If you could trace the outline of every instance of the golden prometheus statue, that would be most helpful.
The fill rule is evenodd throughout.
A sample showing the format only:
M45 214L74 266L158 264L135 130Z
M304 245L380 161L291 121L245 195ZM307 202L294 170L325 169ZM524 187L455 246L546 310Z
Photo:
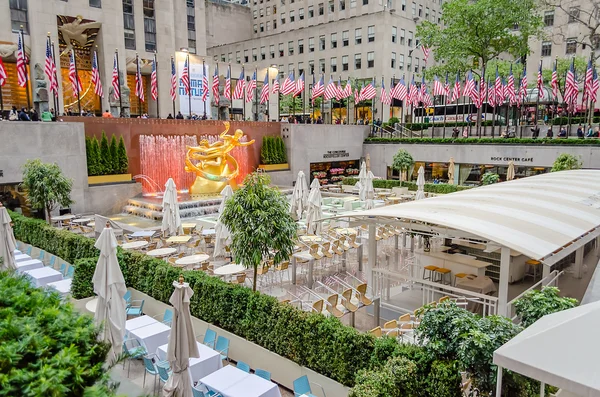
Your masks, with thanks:
M224 121L225 131L219 135L220 140L210 144L207 139L201 140L198 147L193 147L187 146L187 150L185 162L185 172L196 172L196 179L189 189L190 196L208 195L219 194L227 184L234 189L238 188L235 179L239 173L239 166L234 157L228 153L236 147L248 146L254 143L254 139L248 142L239 142L244 134L242 130L237 129L233 135L227 135L231 124ZM198 161L193 164L192 160Z

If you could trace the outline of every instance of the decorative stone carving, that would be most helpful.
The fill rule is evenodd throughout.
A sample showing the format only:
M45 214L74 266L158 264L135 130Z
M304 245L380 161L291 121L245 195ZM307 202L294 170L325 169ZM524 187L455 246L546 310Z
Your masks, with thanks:
M40 113L48 109L49 96L43 68L38 62L34 66L34 80L32 85L33 89L33 101L37 108Z
M83 17L79 15L72 21L64 24L58 27L66 46L65 50L61 54L61 56L68 54L73 48L72 41L83 47L89 46L92 44L88 42L89 35L86 31L89 29L98 29L101 27L101 23L97 22L83 22Z

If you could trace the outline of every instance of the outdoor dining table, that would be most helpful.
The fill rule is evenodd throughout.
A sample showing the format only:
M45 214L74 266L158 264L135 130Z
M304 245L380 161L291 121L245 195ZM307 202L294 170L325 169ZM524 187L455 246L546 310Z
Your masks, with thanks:
M132 249L137 250L135 249L140 249L147 246L149 243L146 241L132 241L134 242L129 242L122 245L121 244L121 248L126 249Z
M217 391L224 397L281 397L280 391L276 384L260 377L256 375L247 373L231 365L229 365L200 379L201 383L211 390Z
M130 338L137 339L140 343L141 346L145 347L147 352L156 352L159 346L161 346L168 342L168 338L171 331L171 328L160 322L156 322L148 325L133 329L129 331Z
M300 239L306 242L319 242L323 240L321 236L311 235L303 235L305 236L300 236Z
M58 271L49 267L40 268L29 270L24 271L24 274L28 276L37 287L45 286L49 283L56 281L59 281L63 279L63 275Z
M191 240L192 236L188 235L183 235L181 236L173 236L169 237L166 241L171 244L178 244L179 246L179 251L181 251L181 246Z
M213 273L218 276L229 276L240 273L244 272L246 269L243 265L239 264L231 263L232 264L225 265L215 269Z
M356 229L352 228L336 228L335 231L340 234L347 235L355 235L358 233Z
M148 238L154 236L156 233L156 231L152 230L140 230L142 231L137 231L131 234L130 233L130 237L135 238Z
M26 254L16 254L15 257L15 262L26 261L33 259L30 256Z
M39 260L30 258L29 260L15 262L16 269L18 273L24 273L25 271L43 268L44 267L43 263Z
M146 254L153 257L165 257L173 254L177 252L177 249L173 248L159 248L161 249L157 249L149 251Z
M66 220L70 220L74 218L75 218L75 216L71 214L65 214L67 215L62 215L50 218L53 223L57 221L59 225L62 226L62 222Z
M312 286L314 281L313 279L314 259L312 255L310 255L309 251L300 251L302 252L297 252L292 255L292 259L291 263L292 267L292 284L296 284L297 258L304 261L308 261L308 278L307 285L309 289L313 287Z
M184 232L188 233L190 232L188 230L192 230L196 228L197 224L192 222L184 222L186 223L182 223L182 225L181 225L184 230Z
M146 315L143 315L138 317L130 319L126 321L126 331L129 332L135 329L143 327L149 325L157 323L159 323L159 321L150 316Z
M58 281L52 282L47 284L47 286L52 288L56 290L60 295L64 297L68 295L70 293L72 282L72 278L67 278L69 279L65 279Z
M189 365L188 370L192 381L195 382L219 370L223 367L220 353L199 342L196 342L199 353L199 358L189 358ZM156 353L160 360L166 360L168 347L168 343L159 347Z
M91 218L77 218L79 219L74 219L71 221L72 223L81 224L87 224L94 220Z
M216 232L215 229L205 229L201 231L204 236L208 236L215 235Z
M197 254L195 255L185 256L176 260L175 263L176 265L187 266L196 264L204 262L208 260L209 259L209 255L205 254Z

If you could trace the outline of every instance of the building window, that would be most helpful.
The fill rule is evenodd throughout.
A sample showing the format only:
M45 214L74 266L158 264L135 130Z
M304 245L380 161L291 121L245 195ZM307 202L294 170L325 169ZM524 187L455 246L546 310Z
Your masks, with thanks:
M310 60L308 63L309 70L309 74L314 74L314 61Z
M281 0L281 5L285 5L285 3L286 5L285 0ZM256 4L255 2L254 4Z
M319 62L319 67L320 73L325 73L325 61L324 59L320 59Z
M188 49L192 49L190 51L194 53L196 52L195 16L195 0L186 0L187 21L188 39Z
M253 19L257 19L258 15L258 11L256 10L254 10L253 13Z
M304 8L301 8L297 11L299 11L299 20L304 20Z
M277 7L278 6L274 5L272 7L272 14L275 15L276 15L277 11Z
M413 43L413 33L414 32L410 31L408 33L408 47L412 47Z
M125 48L128 49L135 49L135 32L131 30L125 30L124 33Z
M11 20L11 27L13 32L19 32L22 24L23 28L23 32L28 34L28 5L27 0L10 0L9 3L10 12Z
M425 19L427 20L429 19L430 9L427 7L426 6L425 13Z
M412 67L412 57L410 56L408 56L407 69L407 71L410 71Z
M349 56L345 55L343 56L342 57L342 70L344 71L348 71L349 69L348 61L348 57Z
M403 45L405 44L405 29L401 29L400 32L400 44Z
M143 3L144 23L145 43L145 50L148 52L152 52L156 51L156 24L155 19L154 0L144 0Z
M368 42L374 42L375 40L375 27L374 25L372 26L368 26Z
M355 29L355 44L358 45L362 43L362 28L359 28Z
M360 70L362 65L361 62L361 54L355 54L355 70Z
M337 72L337 58L333 57L335 58L331 58L330 63L330 72L333 73Z
M332 33L331 36L331 48L333 49L337 48L337 33Z
M258 26L259 25L255 24L254 23L253 28L254 33L258 33Z
M546 41L544 42L542 42L541 52L541 56L551 56L552 44L552 42Z
M286 19L284 14L281 14L280 18L282 26L283 25L286 23Z
M288 74L292 71L294 70L294 64L290 63L289 65L288 63Z
M268 7L266 9L266 16L270 16L271 14L271 9L272 8Z
M240 51L236 51L236 63L240 64L241 62L241 55Z
M276 58L275 57L275 47L274 45L270 45L269 47L270 57L272 59Z
M273 28L274 30L277 29L277 21L275 18L272 22Z
M264 16L264 10L262 7L259 11L259 16L262 17Z
M401 0L401 10L404 11L406 10L406 0Z
M125 34L125 48L136 50L135 35L135 26L133 4L133 0L122 0L123 9L123 13Z
M419 17L422 17L423 9L422 5L419 5L418 14Z
M373 68L374 66L374 52L368 52L367 55L367 67L369 68Z
M97 8L101 8L101 0L89 0L89 6L92 7Z
M304 72L304 67L303 62L299 62L298 65L298 76L302 75Z
M368 0L363 0L362 2L363 6L369 5L368 4Z
M343 31L342 33L342 37L343 47L347 47L349 44L349 31Z
M266 23L266 30L267 32L271 30L271 23L272 22L268 21Z
M283 43L279 43L278 48L279 53L279 57L284 57L284 45Z
M233 54L230 52L228 53L227 62L231 63L233 59Z
M257 54L257 50L256 48L252 48L252 58L253 62L256 62L258 59Z
M264 32L264 23L260 23L260 32Z
M334 0L329 0L328 4L329 12L329 13L333 13L335 9L334 4Z
M249 61L249 59L248 50L244 50L244 63L248 63Z
M396 68L396 54L397 53L393 52L391 54L391 68L394 69Z
M308 45L310 54L311 53L314 52L314 37L312 37L310 38L309 39Z
M278 67L279 73L279 77L280 79L284 79L285 77L284 65L279 65L279 69Z
M319 3L318 6L318 15L320 16L324 15L324 3Z
M419 71L419 58L415 57L414 70L415 73L418 73Z
M288 54L289 56L294 55L294 43L293 41L289 41L288 44Z
M416 3L414 2L412 2L411 9L412 9L412 13L413 17L416 17Z
M295 20L295 13L293 9L291 12L290 10L289 17L290 23L294 22Z
M326 36L322 35L320 36L319 37L319 48L321 51L325 50L325 37Z
M398 61L398 66L399 70L404 70L404 55L400 53Z
M392 27L392 43L396 43L397 41L397 27L393 26Z
M356 0L350 0L350 8L355 8L356 6Z
M261 46L260 50L261 60L265 60L266 58L266 48L265 46Z
M311 4L311 6L308 6L308 18L313 18L314 16L314 8Z
M576 53L577 45L576 38L568 38L566 41L566 53L567 55Z
M299 39L298 42L298 54L303 54L304 52L304 48L303 39Z
M580 9L577 5L577 7L570 7L569 10L569 14L568 23L571 23L578 22L580 18Z
M344 11L346 7L346 3L345 0L340 0L339 3L340 10Z

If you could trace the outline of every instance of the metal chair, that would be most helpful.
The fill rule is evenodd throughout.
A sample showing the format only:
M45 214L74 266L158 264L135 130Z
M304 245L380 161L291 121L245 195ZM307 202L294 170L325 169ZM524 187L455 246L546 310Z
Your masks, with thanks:
M254 374L266 380L271 381L271 373L268 371L260 369L256 369Z
M73 278L75 269L76 268L72 265L70 265L65 276L67 278Z
M205 334L199 336L203 336L203 338L202 343L205 345L214 349L217 336L215 331L210 329L207 329Z
M144 300L133 300L135 301L131 301L130 305L126 308L126 315L129 316L133 316L138 317L142 315L143 313ZM140 302L137 305L136 302Z
M155 390L156 386L156 378L158 375L158 370L155 365L153 359L154 357L158 357L154 354L147 354L142 357L143 362L144 364L145 370L144 374L143 387L145 387L145 382L147 373L153 376L154 376L153 391Z
M230 341L226 338L220 335L217 339L216 343L215 350L220 353L221 359L221 360L225 360L227 361L229 360L228 353Z
M248 373L250 372L250 366L247 364L241 361L238 361L236 367L241 370Z
M305 375L293 381L294 396L297 397L304 395L308 397L316 397L313 393L312 395L311 383L320 387L322 391L323 396L326 397L325 391L321 385L313 382L309 381L307 376Z
M156 364L158 365L156 365L158 371L159 379L161 382L166 383L171 375L172 375L172 370L171 372L169 366L168 362L164 361Z
M132 339L126 339L123 343L123 353L126 354L129 359L128 372L127 376L129 377L130 369L131 359L137 359L141 358L147 354L145 347L141 346L140 342L136 339L130 338ZM125 366L125 360L123 363L123 369Z

